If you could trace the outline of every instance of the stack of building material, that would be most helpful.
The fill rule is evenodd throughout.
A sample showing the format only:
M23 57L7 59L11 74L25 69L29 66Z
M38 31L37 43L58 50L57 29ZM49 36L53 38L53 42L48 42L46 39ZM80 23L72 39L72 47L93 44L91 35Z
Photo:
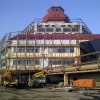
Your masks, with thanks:
M73 85L76 87L81 88L94 88L96 85L96 83L94 79L81 79L73 81Z

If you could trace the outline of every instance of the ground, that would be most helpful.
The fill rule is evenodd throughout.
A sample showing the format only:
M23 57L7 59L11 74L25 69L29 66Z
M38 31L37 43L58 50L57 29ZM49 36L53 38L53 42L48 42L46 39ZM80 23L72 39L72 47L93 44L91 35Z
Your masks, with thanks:
M95 98L87 96L85 96L82 94L74 92L73 93L71 92L67 92L66 90L62 89L61 90L49 89L43 88L45 89L12 89L4 88L0 88L0 100L100 100L100 98Z

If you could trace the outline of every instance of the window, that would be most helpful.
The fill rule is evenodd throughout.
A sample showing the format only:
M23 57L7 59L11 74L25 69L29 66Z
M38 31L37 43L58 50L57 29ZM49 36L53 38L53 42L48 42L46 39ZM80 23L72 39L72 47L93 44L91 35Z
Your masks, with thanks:
M52 25L52 27L55 27L55 25Z
M19 48L21 47L16 48L15 46L14 51L15 52L25 52L25 48Z
M49 25L45 25L45 27L49 27Z
M46 32L53 32L53 28L46 28Z
M32 45L33 44L33 40L28 40L27 43L28 45Z
M62 61L60 60L53 59L55 60L51 59L53 60L49 60L49 64L52 65L61 65L62 63Z
M74 48L70 48L70 52L73 53L74 52Z
M24 47L25 48L21 47L16 48L15 46L14 51L15 52L23 53L21 52L25 53L26 52L32 52L30 53L35 52L39 52L39 48L32 47L30 48L26 48Z
M74 52L74 48L72 47L68 48L65 48L65 52L73 53Z
M69 65L74 63L74 59L67 59L63 61L64 66L65 65Z
M26 48L27 52L39 52L39 48L27 48L27 50Z
M67 25L61 25L61 27L65 27Z
M18 43L18 45L25 45L26 44L26 40L19 40Z
M80 27L78 26L80 25L74 25L74 27L72 29L73 32L79 32Z
M71 31L70 28L63 28L63 32L70 32Z
M56 32L61 32L61 28L56 28Z
M13 65L16 65L17 63L17 61L15 60L13 60Z
M17 65L38 65L40 63L39 60L33 60L29 59L31 60L25 60L27 59L23 60L25 59L20 59L16 60L13 60L13 64L15 65L19 64Z
M38 65L39 64L39 60L26 60L28 66L29 65L34 65L34 64Z
M38 28L42 28L43 26L38 24L37 27Z
M74 52L74 48L72 47L68 48L49 48L49 52L62 53L73 53Z
M69 65L74 63L74 59L51 59L50 61L49 59L49 64L52 65Z
M38 28L37 31L40 32L45 32L45 28Z

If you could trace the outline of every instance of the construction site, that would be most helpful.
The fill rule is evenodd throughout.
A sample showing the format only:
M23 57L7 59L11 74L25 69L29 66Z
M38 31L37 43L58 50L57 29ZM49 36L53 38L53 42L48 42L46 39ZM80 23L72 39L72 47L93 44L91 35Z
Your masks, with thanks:
M71 20L65 13L63 8L59 6L53 6L48 9L47 13L43 18L36 20L29 24L26 28L21 31L8 33L0 40L0 83L1 85L6 87L13 86L32 87L30 88L37 87L44 87L51 84L51 85L56 84L62 83L64 88L65 87L69 87L71 86L81 88L100 88L100 36L99 34L95 34L91 32L91 31L88 27L84 22L83 20L79 19L73 19Z

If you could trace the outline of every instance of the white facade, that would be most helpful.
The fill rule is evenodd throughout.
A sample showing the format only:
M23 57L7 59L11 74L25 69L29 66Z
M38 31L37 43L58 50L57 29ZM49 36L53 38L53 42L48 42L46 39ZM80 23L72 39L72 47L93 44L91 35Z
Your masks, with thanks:
M7 52L6 54L6 58L8 58L6 63L8 68L15 70L16 68L22 70L26 70L24 69L31 70L35 68L44 68L49 67L53 66L51 67L67 66L67 64L75 63L75 58L80 56L80 48L78 44L77 45L77 40L44 40L46 41L42 40L12 40L10 46L10 47ZM5 68L5 66L1 67L4 68Z

